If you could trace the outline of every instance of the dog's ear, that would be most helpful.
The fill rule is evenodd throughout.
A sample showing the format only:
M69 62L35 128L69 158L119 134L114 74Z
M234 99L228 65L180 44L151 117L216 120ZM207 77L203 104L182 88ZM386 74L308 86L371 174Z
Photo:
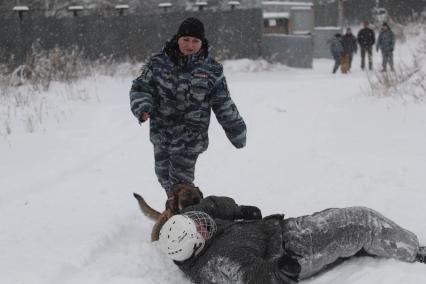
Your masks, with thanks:
M202 200L203 198L203 194L201 190L200 191L199 187L195 187L195 188L198 192L201 198Z
M173 200L171 210L173 214L177 214L179 211L179 196L178 196L180 192L180 190L176 190L173 194L174 199Z
M170 194L171 194L171 198L170 196L167 202L168 207L171 211L173 214L177 214L179 210L179 196L178 196L181 189L180 187L172 187Z

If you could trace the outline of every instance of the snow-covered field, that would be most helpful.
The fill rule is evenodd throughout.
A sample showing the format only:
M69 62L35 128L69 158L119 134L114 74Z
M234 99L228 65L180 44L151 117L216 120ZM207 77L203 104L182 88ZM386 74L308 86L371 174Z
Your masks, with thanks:
M325 208L361 205L376 209L418 235L421 243L426 245L426 104L401 98L378 98L370 95L366 73L359 69L359 58L355 57L352 73L331 75L332 60L315 60L313 70L293 69L278 65L266 65L258 61L241 60L225 62L225 72L233 98L248 126L247 148L235 150L213 116L210 131L211 142L208 151L200 156L196 171L196 182L206 195L226 195L232 197L240 204L251 204L262 208L264 214L285 213L287 217L311 213ZM77 83L74 92L83 94L84 100L66 100L61 83L53 86L45 100L56 97L54 109L32 133L24 130L26 123L14 122L12 134L0 136L0 284L88 283L93 284L190 283L177 268L150 241L151 221L141 214L132 193L139 192L154 208L163 209L165 196L155 177L152 146L148 140L148 124L140 126L129 111L128 92L132 78L128 76L114 78L98 76ZM393 283L426 284L426 265L401 263L393 260L357 258L303 283L322 284L361 283L366 284ZM397 47L396 62L408 58L413 47L409 43ZM375 68L379 68L381 56L374 52Z

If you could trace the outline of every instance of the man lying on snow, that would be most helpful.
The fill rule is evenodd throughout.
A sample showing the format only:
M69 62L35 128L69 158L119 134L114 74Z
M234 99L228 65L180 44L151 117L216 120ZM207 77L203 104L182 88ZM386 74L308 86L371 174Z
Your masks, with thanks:
M187 207L181 213L170 218L162 227L159 237L159 246L194 283L294 283L301 279L305 279L323 270L329 265L339 260L353 256L364 255L384 257L409 262L426 262L426 247L420 247L417 236L375 211L366 207L332 208L310 215L293 218L284 219L284 215L277 214L262 218L260 210L256 207L248 206L238 206L232 198L211 196L202 200L199 204Z

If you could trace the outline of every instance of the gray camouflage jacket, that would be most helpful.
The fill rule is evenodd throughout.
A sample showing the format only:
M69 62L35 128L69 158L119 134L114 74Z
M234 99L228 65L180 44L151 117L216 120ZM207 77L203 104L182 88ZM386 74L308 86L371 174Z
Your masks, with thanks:
M207 213L215 219L218 229L212 239L207 241L205 247L201 253L183 262L175 262L194 283L251 283L255 284L262 283L296 283L285 276L278 266L279 258L283 255L282 240L282 221L283 215L278 215L260 220L242 220L240 206L235 203L233 199L226 197L209 196L203 199L200 204L187 207L181 212L196 211L202 211Z
M246 142L246 125L239 113L237 108L230 96L221 65L208 55L208 47L206 42L197 54L184 57L178 54L177 38L175 37L168 42L162 52L151 57L144 66L139 77L134 80L130 92L130 103L133 114L140 120L142 112L150 112L150 139L153 144L171 152L185 151L189 152L200 153L206 150L209 142L208 131L212 109L231 143L238 148L244 147Z

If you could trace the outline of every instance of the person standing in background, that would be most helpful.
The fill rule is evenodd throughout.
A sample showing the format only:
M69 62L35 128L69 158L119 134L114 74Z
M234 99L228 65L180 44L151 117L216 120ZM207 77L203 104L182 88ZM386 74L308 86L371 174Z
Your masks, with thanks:
M379 34L377 43L376 47L377 53L380 50L382 54L382 70L384 73L387 69L387 68L388 63L392 71L394 70L393 55L394 48L395 44L395 37L393 32L390 28L388 24L385 22L382 26L381 30Z
M332 72L333 74L336 73L336 72L340 65L343 52L343 48L341 40L341 34L337 33L331 38L327 42L330 46L330 51L333 57L334 61L334 66Z
M345 35L344 34L342 38L343 52L343 56L347 56L349 63L348 70L350 70L352 64L353 56L357 51L357 42L356 38L353 34L351 28L347 27Z
M373 30L369 27L369 22L365 20L364 24L364 28L359 31L357 36L357 40L360 47L361 53L361 69L364 70L365 66L365 56L367 52L368 58L368 64L369 70L372 70L373 66L372 52L372 48L375 42L375 34Z

